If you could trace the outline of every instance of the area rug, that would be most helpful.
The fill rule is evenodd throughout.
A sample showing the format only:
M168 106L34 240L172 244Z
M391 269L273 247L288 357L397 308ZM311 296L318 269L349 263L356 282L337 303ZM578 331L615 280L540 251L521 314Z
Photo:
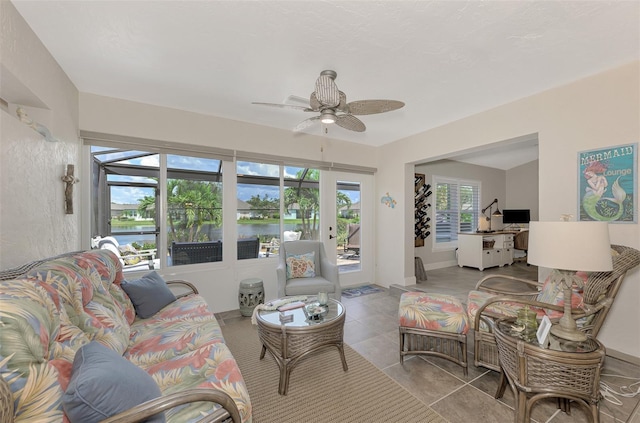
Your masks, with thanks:
M259 360L261 349L256 327L247 319L222 326L224 337L238 364L247 386L253 409L253 423L328 423L332 422L351 423L385 422L420 423L446 423L446 420L428 406L417 399L401 386L352 349L345 345L345 354L349 368L347 372L343 371L337 348L327 348L304 358L292 371L287 396L278 395L279 369L273 357L267 352L263 360Z
M380 292L384 292L384 290L375 286L371 285L364 285L364 286L342 289L342 296L346 298L352 298L356 297Z

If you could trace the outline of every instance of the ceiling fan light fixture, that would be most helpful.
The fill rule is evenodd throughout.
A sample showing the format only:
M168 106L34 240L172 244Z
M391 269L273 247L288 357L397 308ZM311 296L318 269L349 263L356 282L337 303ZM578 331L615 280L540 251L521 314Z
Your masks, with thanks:
M331 110L324 110L321 115L321 122L325 124L332 124L336 122L336 118L335 111Z

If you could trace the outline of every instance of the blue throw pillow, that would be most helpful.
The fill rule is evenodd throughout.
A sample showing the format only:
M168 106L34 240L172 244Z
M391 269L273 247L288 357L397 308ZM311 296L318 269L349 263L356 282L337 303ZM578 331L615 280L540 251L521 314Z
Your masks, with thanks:
M153 271L139 279L125 280L120 284L131 300L134 306L137 315L142 318L148 318L154 315L162 308L176 300L175 296L168 287L165 281L157 272Z
M70 382L62 399L63 408L71 423L89 423L98 422L147 401L161 396L161 392L158 386L150 375L112 350L95 341L80 348L76 353L73 364ZM145 422L160 423L165 423L164 413L159 413L149 418Z

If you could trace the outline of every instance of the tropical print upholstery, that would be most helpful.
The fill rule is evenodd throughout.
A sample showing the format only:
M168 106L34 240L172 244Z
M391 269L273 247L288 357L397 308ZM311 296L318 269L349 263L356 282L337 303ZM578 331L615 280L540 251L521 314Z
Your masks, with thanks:
M537 297L537 301L548 303L560 306L564 306L564 290L561 284L552 283L550 275L545 281ZM577 308L583 304L582 288L575 288L571 297L572 308ZM549 318L562 318L563 312L548 309L547 314ZM579 271L574 274L581 279L583 284L587 284L589 273Z
M450 295L419 292L406 292L401 295L399 310L399 324L403 327L415 328L454 333L465 334L469 331L469 320L462 304L458 299Z
M474 322L478 310L491 298L497 295L483 291L474 291L469 292L468 296L467 307L468 316L470 321ZM497 302L488 306L483 312L493 316L508 317L517 317L517 311L522 308L522 304L506 302ZM479 329L486 332L490 331L487 321L488 320L490 324L494 322L490 319L481 319Z
M224 342L218 322L200 295L185 296L170 304L148 319L136 318L133 306L120 285L123 279L121 263L115 255L107 250L94 250L47 261L28 272L24 278L0 282L0 376L6 380L15 396L15 422L68 422L60 402L69 382L75 353L82 346L95 340L117 352L150 374L165 395L191 388L212 388L224 390L236 401L244 422L251 422L251 405L246 387L235 360ZM165 413L168 422L194 422L217 406L205 401L179 406Z
M483 313L493 317L490 319L484 319L480 320L479 330L489 332L489 324L493 324L493 319L507 317L517 317L518 310L522 308L523 304L516 301L501 301L493 303L486 307ZM562 286L551 282L550 278L547 278L543 284L536 300L544 303L564 306L564 294ZM478 310L491 298L496 296L496 294L480 291L471 290L468 295L467 310L470 321L474 322ZM550 319L556 319L562 317L563 312L555 310L532 307L530 308L536 312L538 321L546 314ZM575 288L571 297L572 304L572 308L578 308L583 304L582 289ZM576 320L577 325L580 327L588 323L594 316L588 316ZM582 272L576 272L576 275L586 284L588 280L588 273Z

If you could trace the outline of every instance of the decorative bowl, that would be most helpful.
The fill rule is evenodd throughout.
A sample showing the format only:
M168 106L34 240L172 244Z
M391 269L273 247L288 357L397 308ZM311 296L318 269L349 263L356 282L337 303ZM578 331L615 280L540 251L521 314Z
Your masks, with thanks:
M315 302L314 303L308 304L305 308L306 315L309 320L322 320L326 315L328 311L328 307L324 305L320 305L319 303Z

